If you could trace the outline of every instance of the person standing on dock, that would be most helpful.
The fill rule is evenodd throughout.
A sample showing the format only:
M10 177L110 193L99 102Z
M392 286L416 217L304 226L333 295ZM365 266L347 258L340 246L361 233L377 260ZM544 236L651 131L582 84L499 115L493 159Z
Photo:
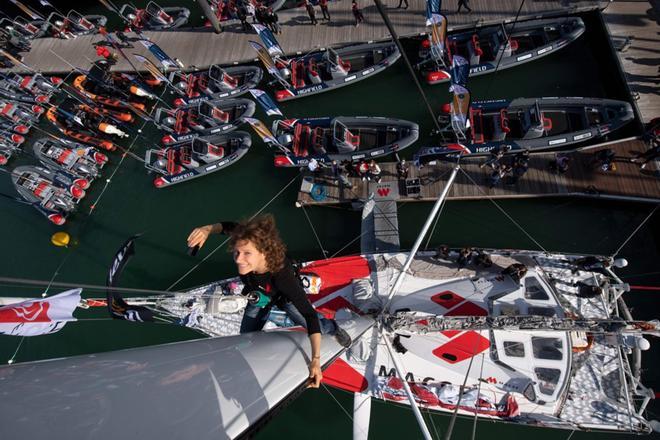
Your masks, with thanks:
M239 1L238 5L237 6L237 15L241 23L241 25L244 31L248 32L251 30L250 26L247 21L248 11L243 1Z
M328 0L319 0L319 4L323 15L323 19L328 21L329 22L331 21L329 12L328 7Z
M309 0L305 0L304 5L306 9L312 25L316 25L319 23L318 22L316 18L314 6L312 4Z
M408 1L409 0L399 0L399 5L398 3L397 9L402 8L402 5L405 4L405 8L404 6L403 9L408 9L409 6Z
M302 326L307 330L311 346L308 387L318 388L323 376L320 363L321 334L334 335L338 343L348 348L351 344L351 337L334 320L320 317L311 304L291 261L286 255L286 246L281 239L272 215L263 215L239 223L224 222L202 226L194 229L188 237L187 243L190 248L201 248L211 234L221 233L229 236L229 247L232 252L239 276L244 286L242 293L248 298L248 304L244 310L239 333L247 333L261 330L266 323L272 307L275 306L284 311L295 324Z
M360 26L358 25L364 21L364 17L358 5L356 0L352 0L352 12L354 16L355 20L355 27Z
M462 8L464 7L467 9L468 13L472 12L472 10L469 6L469 0L459 0L458 2L458 6L457 13L460 13Z

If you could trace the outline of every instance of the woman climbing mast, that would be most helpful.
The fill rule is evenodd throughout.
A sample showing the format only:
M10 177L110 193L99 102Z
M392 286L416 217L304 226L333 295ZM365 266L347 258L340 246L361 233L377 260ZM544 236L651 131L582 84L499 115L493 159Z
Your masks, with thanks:
M309 387L318 388L322 377L320 365L320 350L321 334L332 334L342 346L348 347L351 343L351 337L332 320L319 317L309 301L291 262L286 256L286 247L280 237L272 215L262 215L251 220L243 221L239 223L225 222L198 227L192 231L187 240L189 248L199 248L204 244L210 234L222 233L230 236L229 245L241 279L244 284L243 294L248 296L249 302L244 312L240 333L262 330L273 304L285 312L295 324L304 326L307 330L311 345L311 359L309 363Z

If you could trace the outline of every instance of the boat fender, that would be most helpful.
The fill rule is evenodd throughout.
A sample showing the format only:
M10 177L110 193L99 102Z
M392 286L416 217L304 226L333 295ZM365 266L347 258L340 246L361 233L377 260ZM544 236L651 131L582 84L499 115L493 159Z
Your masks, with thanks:
M421 45L422 48L427 49L431 47L431 42L429 38L422 40Z
M446 103L441 106L441 112L447 114L451 113L451 105L450 103Z

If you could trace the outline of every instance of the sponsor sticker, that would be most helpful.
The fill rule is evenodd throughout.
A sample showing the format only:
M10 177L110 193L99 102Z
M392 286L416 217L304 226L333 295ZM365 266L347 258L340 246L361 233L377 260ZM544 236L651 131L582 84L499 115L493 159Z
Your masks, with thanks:
M350 76L345 78L344 81L347 82L351 81L355 79L356 79L356 75L352 75Z
M173 183L192 177L193 177L195 173L191 171L187 173L172 177L171 180L172 184Z
M558 139L550 141L549 142L548 144L551 145L555 145L564 143L568 140L565 138L560 138L562 139Z
M528 59L532 57L532 56L531 52L530 54L525 55L518 57L517 56L517 61L522 61Z
M540 55L549 51L552 49L552 46L549 46L538 50L537 53L539 55Z
M593 135L589 132L585 133L582 134L578 135L577 135L573 137L573 140L579 140L588 138L592 136Z
M373 68L374 67L370 68L362 72L362 75L366 75L371 73L374 72L375 69Z

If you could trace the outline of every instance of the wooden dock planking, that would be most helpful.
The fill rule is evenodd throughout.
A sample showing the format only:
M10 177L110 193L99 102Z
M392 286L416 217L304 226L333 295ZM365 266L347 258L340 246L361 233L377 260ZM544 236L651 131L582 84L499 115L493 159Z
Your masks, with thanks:
M364 0L359 0L366 20L358 27L354 26L350 0L330 3L331 22L327 24L319 19L319 26L311 26L304 7L277 12L283 32L276 36L287 54L305 53L312 50L332 45L389 39L390 35L377 10L376 6ZM248 62L255 60L257 56L247 41L259 39L254 33L245 33L240 28L240 24L229 24L221 34L215 34L209 29L183 29L161 32L144 32L148 37L172 57L180 59L187 67L194 66L201 69L213 64L226 64ZM32 69L45 73L59 74L68 72L72 69L51 52L56 53L78 68L88 70L91 60L98 58L91 44L103 39L99 34L68 40L45 38L33 40L31 52L24 54L24 63ZM448 17L449 29L453 30L514 20L520 4L520 0L503 0L473 3L473 13L455 13L458 0L443 1L444 13ZM383 2L399 37L413 36L425 32L425 0L409 0L410 7L406 10L395 8L399 0L388 0ZM551 1L527 1L518 19L540 18L544 16L565 15L571 13L596 9L608 3L590 0L571 1L570 6L565 6L563 0ZM147 56L148 51L137 41L133 48L125 49L127 56L136 53ZM114 69L128 71L133 68L121 57ZM27 71L20 66L14 66L11 70L23 73ZM141 70L139 63L132 63ZM317 11L317 19L322 15Z
M623 39L631 36L630 46L623 52L617 52L622 67L632 93L637 94L639 98L636 103L642 118L645 123L656 117L660 116L660 82L658 78L658 63L657 49L660 45L660 38L658 34L658 22L654 20L649 10L654 11L656 17L660 17L660 2L655 1L649 2L613 2L605 10L603 16L609 31L612 37Z
M657 176L660 171L656 163L650 163L642 173L638 165L628 161L633 151L643 151L646 147L641 140L624 141L604 147L592 148L565 153L572 157L568 171L562 175L551 173L548 168L549 163L554 160L556 152L532 154L529 163L529 171L514 185L500 183L493 188L488 188L488 179L490 168L478 168L483 158L464 159L461 163L461 170L447 197L451 200L472 200L490 197L497 199L543 197L578 196L607 199L614 199L660 203L660 180ZM334 183L329 175L320 175L315 179L317 183L325 186L328 194L324 200L318 201L311 198L309 193L299 192L298 203L305 205L329 206L356 201L364 201L377 185L373 182L365 182L355 177L349 178L354 188L348 189ZM420 178L422 182L421 192L418 197L408 197L401 194L398 202L417 201L433 201L439 196L445 184L451 164L442 162L435 166L427 166L419 170L411 165L408 179ZM611 148L616 154L616 171L605 172L595 168L592 164L594 153L604 148ZM398 181L394 162L381 163L382 183Z

